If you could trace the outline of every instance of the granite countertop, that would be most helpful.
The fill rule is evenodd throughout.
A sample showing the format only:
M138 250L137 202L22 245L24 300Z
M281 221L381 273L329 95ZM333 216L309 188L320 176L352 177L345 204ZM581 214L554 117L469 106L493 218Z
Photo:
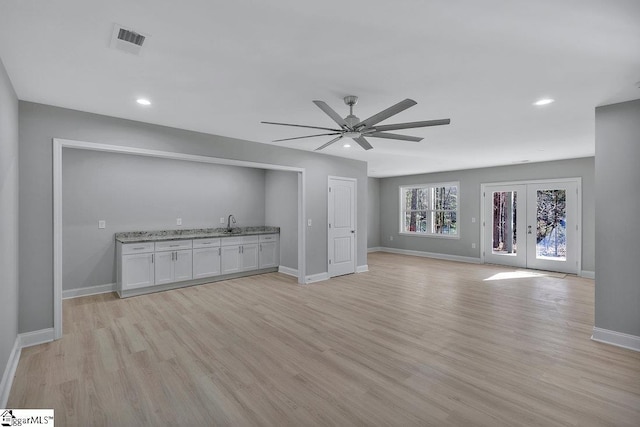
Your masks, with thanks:
M254 226L252 227L234 227L232 232L228 232L226 228L187 229L171 230L145 231L123 232L115 233L115 240L122 243L135 243L157 241L188 239L194 239L220 237L255 235L279 233L280 227L264 226Z

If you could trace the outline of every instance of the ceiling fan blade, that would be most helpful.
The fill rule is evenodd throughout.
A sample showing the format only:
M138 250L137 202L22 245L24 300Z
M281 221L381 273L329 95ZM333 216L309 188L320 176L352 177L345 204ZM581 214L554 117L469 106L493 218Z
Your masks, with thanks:
M337 137L319 147L314 150L314 151L318 151L323 149L336 142L342 138L342 135L341 135Z
M308 138L322 136L334 135L338 135L341 133L339 132L332 132L334 133L317 134L298 137L289 138L274 140L271 142L277 142L293 140Z
M316 129L332 131L336 132L340 132L343 130L341 129L337 129L322 127L303 125L285 123L273 122L261 121L260 123L266 124L279 125L295 127L300 127L305 128Z
M404 123L385 125L377 126L375 128L376 131L381 131L394 130L414 128L423 127L443 125L447 125L450 124L450 119L441 119L437 120L434 120Z
M376 124L382 121L407 109L408 108L417 104L417 102L410 99L406 99L362 121L355 126L355 128L366 128L371 127Z
M370 137L392 139L408 141L418 142L424 139L420 137L409 136L391 133L377 132L369 133L365 136Z
M353 138L353 140L357 143L365 150L369 150L373 148L367 140L362 136L361 136L357 138Z
M312 102L317 106L324 112L342 128L344 129L348 128L347 122L336 112L327 104L323 101L315 100Z

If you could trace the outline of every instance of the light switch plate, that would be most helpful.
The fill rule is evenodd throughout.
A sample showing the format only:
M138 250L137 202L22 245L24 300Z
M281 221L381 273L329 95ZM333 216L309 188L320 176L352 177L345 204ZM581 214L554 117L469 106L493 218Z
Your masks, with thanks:
M220 223L223 224L225 223L225 218L223 217L220 218Z
M99 220L98 223L98 228L101 229L105 229L106 227L106 221L104 220Z
M176 220L176 224L178 225L182 225L182 218L177 218Z
M474 217L472 217L471 220L472 223L475 223L476 222L476 218Z
M310 219L308 219L307 224L309 227L312 226L312 220Z

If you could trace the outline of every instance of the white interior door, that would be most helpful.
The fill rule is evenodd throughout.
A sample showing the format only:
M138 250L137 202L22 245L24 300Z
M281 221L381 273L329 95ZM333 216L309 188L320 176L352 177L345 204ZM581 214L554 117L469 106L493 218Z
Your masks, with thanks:
M579 180L570 180L535 182L519 184L504 184L486 185L483 190L484 206L484 245L483 250L485 262L524 268L528 268L579 274L580 245L579 222Z
M355 213L356 201L356 179L347 178L329 177L328 198L328 270L330 277L354 273L356 265L355 250L356 217Z

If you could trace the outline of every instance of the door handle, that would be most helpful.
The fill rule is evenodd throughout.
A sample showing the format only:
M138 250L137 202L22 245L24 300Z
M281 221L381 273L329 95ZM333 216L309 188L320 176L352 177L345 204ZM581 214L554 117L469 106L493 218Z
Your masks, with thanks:
M527 234L532 234L532 226L530 225L528 226L528 230Z
M354 234L355 232L355 230L351 230L351 233Z

